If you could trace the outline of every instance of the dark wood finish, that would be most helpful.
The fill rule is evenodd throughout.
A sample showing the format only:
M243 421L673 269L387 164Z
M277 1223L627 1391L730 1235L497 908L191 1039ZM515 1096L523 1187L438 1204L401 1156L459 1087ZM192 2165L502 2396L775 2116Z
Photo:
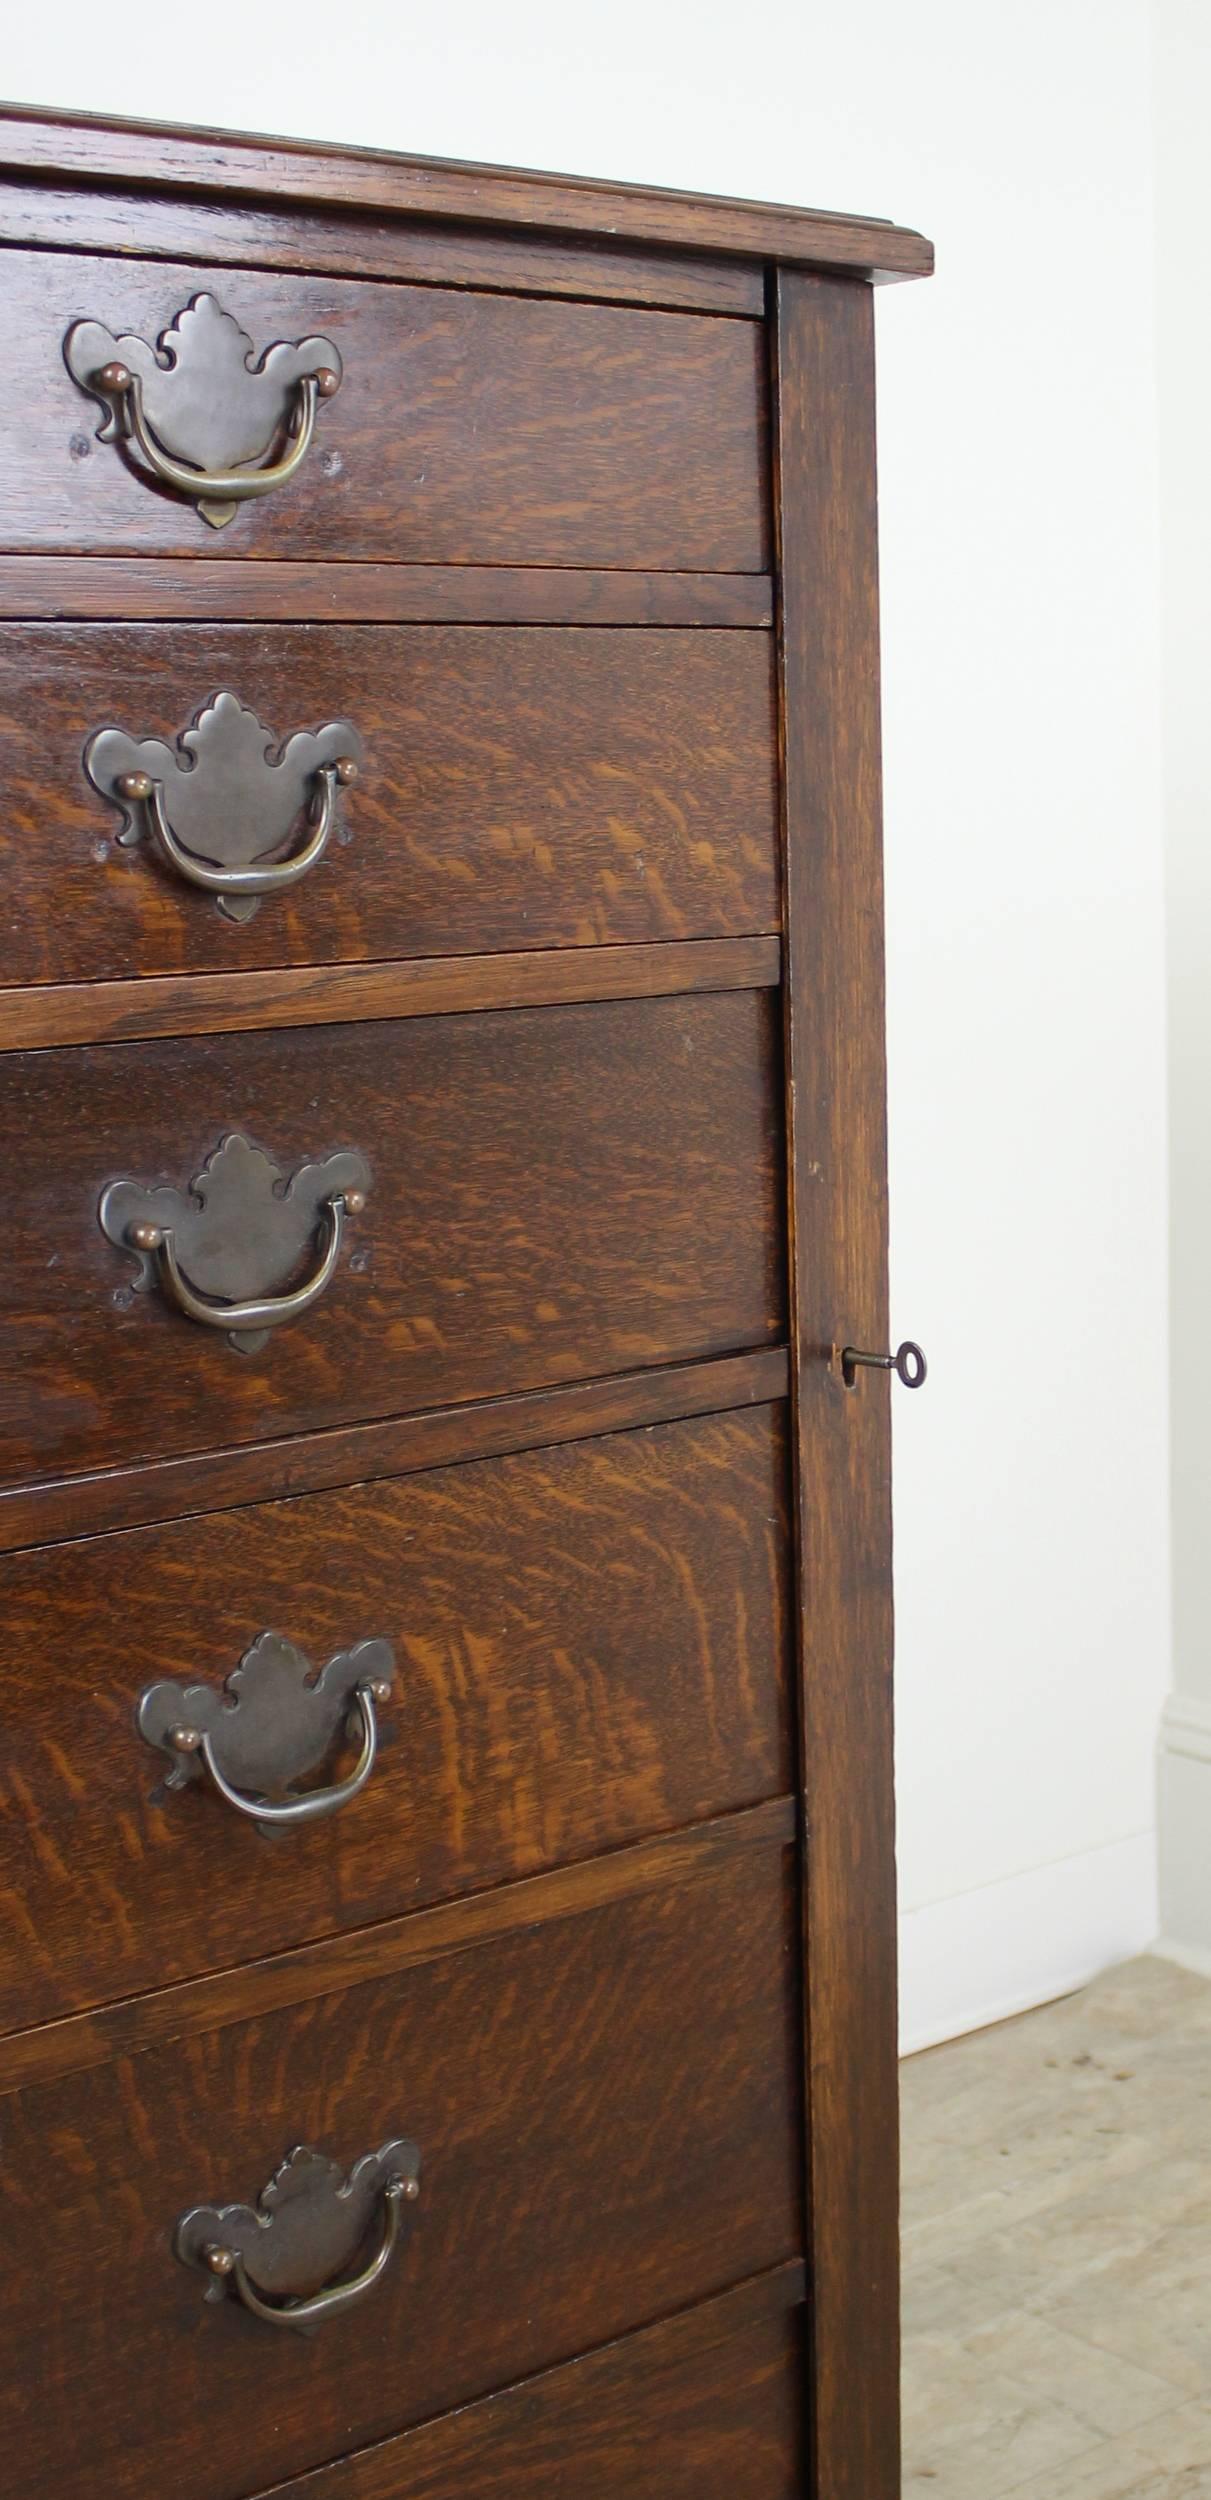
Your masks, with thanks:
M745 993L81 1049L0 1058L0 1153L8 1179L6 1256L0 1268L0 1468L9 1483L56 1472L283 1436L425 1407L781 1341L784 1330L784 1274L776 1208L782 1161L771 994ZM186 1186L225 1131L241 1130L288 1168L348 1145L370 1159L373 1193L325 1299L255 1353L234 1353L222 1332L182 1320L161 1290L131 1291L137 1266L103 1238L96 1212L102 1186L116 1177Z
M762 330L748 320L324 278L12 250L0 259L7 358L23 384L0 399L0 545L14 551L173 554L235 564L257 555L743 572L769 569ZM224 532L135 472L117 447L96 441L101 411L70 379L62 349L67 328L82 317L153 339L207 285L262 351L274 339L330 336L345 363L341 389L319 418L314 449L289 485L243 508Z
M28 2025L557 1865L789 1791L792 1784L786 1660L784 1445L779 1410L765 1408L504 1457L383 1484L10 1557L0 1567L0 1608L9 1659L44 1660L42 1672L4 1677L5 1758L0 1763L0 2030ZM398 1659L395 1695L383 1709L380 1758L367 1790L331 1820L267 1838L203 1785L167 1796L162 1761L135 1732L139 1694L161 1677L219 1687L264 1628L281 1629L316 1666L361 1638L389 1639ZM119 1909L132 1889L141 1909L135 1922Z
M258 136L211 132L18 108L0 117L0 166L58 179L69 176L194 192L282 199L315 208L333 205L605 238L613 248L621 241L838 267L865 276L910 277L931 275L934 251L922 235L884 221L524 170L477 166Z
M681 1883L700 1883L735 1865L741 1853L789 1845L798 1832L799 1805L790 1797L737 1811L707 1823L607 1852L604 1856L490 1889L453 1902L286 1951L232 1972L210 1975L0 2038L0 2093L121 2060L315 2000L513 1935Z
M10 907L3 968L8 982L110 982L145 975L591 945L622 945L776 930L779 921L773 639L759 633L359 627L12 626L0 629L0 715L7 723L0 879ZM344 806L344 833L308 877L237 925L213 901L161 864L150 840L119 846L124 817L87 780L81 759L90 734L103 725L173 742L219 689L230 689L278 739L336 718L352 720L365 745L364 767Z
M771 936L596 947L356 965L334 964L278 971L237 972L0 989L0 1048L41 1049L82 1042L112 1041L405 1017L779 986L782 943Z
M762 629L773 624L772 584L767 574L610 572L495 566L253 560L243 563L234 588L230 567L199 554L180 564L157 558L0 555L0 618L226 621L237 606L241 620L532 625L651 625Z
M896 1980L889 1381L872 1372L846 1390L838 1361L844 1345L886 1346L888 1315L873 327L870 295L843 284L782 272L775 299L777 490L781 545L792 1343L800 1587L802 1785L809 1813L804 1896L809 2213L813 2273L814 2489L831 2500L899 2500Z
M618 301L763 317L766 274L760 262L612 248L602 240L567 242L473 226L428 224L416 218L390 218L364 211L313 211L305 218L243 199L205 201L168 192L148 194L53 186L0 179L0 242L54 249L123 252L153 258L290 269L527 293Z
M929 245L888 225L538 175L19 112L0 114L0 271L18 391L0 452L1 717L8 725L9 951L1 994L0 1537L10 1760L0 1776L0 2218L1 2439L23 2495L299 2500L692 2500L728 2481L751 2500L899 2500L888 1383L842 1384L840 1349L887 1334L872 329L868 276L926 272ZM343 847L300 892L234 931L141 858L112 856L113 821L79 778L84 737L104 719L169 735L224 681L281 733L349 713L370 749ZM263 345L318 330L339 340L347 371L298 478L221 533L128 468L62 364L63 331L84 315L151 336L207 285ZM96 1221L105 1180L184 1183L234 1127L291 1165L347 1145L369 1157L374 1183L326 1300L252 1357L139 1295ZM270 1624L316 1659L376 1633L400 1654L375 1779L336 1822L266 1840L203 1788L153 1804L160 1768L132 1727L137 1690L165 1673L217 1682ZM345 2164L405 2130L422 2141L417 2232L371 2304L307 2345L203 2299L170 2247L184 2205L256 2195L291 2143L309 2139ZM770 686L771 538L779 585L776 704Z
M706 2493L732 2490L747 2500L802 2500L804 2470L802 2265L792 2263L648 2329L284 2487L271 2500L452 2500L599 2500L703 2500Z
M435 1408L421 1413L179 1459L97 1471L0 1493L0 1553L124 1528L387 1477L524 1448L547 1447L610 1430L639 1428L679 1418L786 1398L789 1370L787 1351L781 1347L622 1374L547 1390Z
M13 2479L29 2500L100 2488L117 2500L170 2490L181 2500L256 2489L589 2348L801 2253L796 2015L789 1985L791 1923L784 1854L777 1846L718 1870L710 1886L668 1887L316 2002L303 2009L8 2097L4 2107L0 2328L8 2361L0 2430ZM171 2225L191 2204L254 2194L295 2141L346 2159L405 2129L420 2144L424 2177L406 2247L370 2302L309 2339L258 2327L231 2304L207 2308L201 2280L168 2253Z

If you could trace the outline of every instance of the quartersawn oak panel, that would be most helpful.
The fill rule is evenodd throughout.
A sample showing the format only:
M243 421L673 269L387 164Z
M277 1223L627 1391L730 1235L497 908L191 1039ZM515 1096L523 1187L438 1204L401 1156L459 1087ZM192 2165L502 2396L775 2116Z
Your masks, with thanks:
M7 2357L0 2429L15 2485L31 2500L100 2489L116 2500L172 2490L176 2500L227 2500L339 2456L795 2258L802 2248L793 1920L783 1849L746 1857L705 1884L663 1889L297 2009L7 2098L0 2184L0 2327ZM202 2280L173 2259L169 2238L178 2215L197 2200L253 2194L299 2140L348 2159L403 2129L422 2147L423 2190L408 2245L371 2300L309 2339L264 2328L229 2304L208 2305Z
M8 1558L0 1568L7 1665L0 1669L0 2030L16 2029L558 1865L786 1792L792 1787L786 1637L785 1445L780 1410L766 1407L512 1456ZM381 1755L367 1790L333 1819L267 1838L201 1786L167 1796L158 1757L134 1728L140 1691L162 1677L221 1684L254 1637L271 1626L296 1641L315 1666L361 1637L388 1637L397 1649L397 1690L381 1714ZM44 1676L15 1671L37 1654L48 1663Z
M7 900L4 976L7 983L107 980L139 975L727 936L778 929L776 753L772 640L762 633L341 626L178 626L0 627L0 728L5 750L5 803L0 826L0 877ZM240 926L164 865L150 842L119 846L122 818L86 780L81 756L91 732L108 724L171 741L219 689L231 689L277 739L348 716L366 744L364 771L343 805L344 833L313 872Z
M697 1362L651 1367L551 1389L427 1409L423 1413L167 1460L55 1478L0 1493L0 1550L5 1552L164 1521L196 1511L217 1511L495 1455L787 1398L789 1350L779 1346Z
M452 2500L605 2500L702 2500L705 2493L734 2490L748 2500L802 2500L804 2467L803 2268L792 2264L619 2342L278 2489L272 2500Z
M442 1956L685 1881L700 1882L737 1863L741 1849L756 1852L797 1841L802 1823L798 1799L788 1796L743 1809L448 1902L308 1943L258 1960L0 2037L0 2093L120 2060L326 1997L333 1992L430 1964Z
M20 1054L0 1058L0 1154L8 1180L7 1245L0 1273L0 1466L6 1481L301 1433L344 1422L780 1342L785 1318L777 1000L770 992L739 993ZM101 1188L114 1176L187 1184L225 1131L240 1129L287 1167L347 1145L369 1157L374 1185L325 1298L254 1354L234 1352L223 1333L181 1319L159 1291L132 1292L136 1266L104 1239L96 1215Z
M768 565L764 328L751 320L191 265L4 251L5 356L22 383L0 401L0 546L15 550L182 554L229 562L253 555L762 573ZM319 414L314 444L297 476L215 532L190 505L137 475L114 445L95 440L102 412L68 375L62 341L76 318L155 339L197 292L212 291L262 351L273 341L329 335L344 360L340 392Z

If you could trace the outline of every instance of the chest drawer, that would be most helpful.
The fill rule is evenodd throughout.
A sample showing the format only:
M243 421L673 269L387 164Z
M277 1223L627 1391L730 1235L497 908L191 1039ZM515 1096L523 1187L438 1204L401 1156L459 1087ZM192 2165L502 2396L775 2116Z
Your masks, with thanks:
M807 2382L801 2266L792 2265L608 2347L341 2462L276 2495L276 2500L451 2500L637 2500L703 2500L704 2494L731 2487L746 2500L803 2500L806 2457L805 2393Z
M43 1672L6 1681L0 1793L0 2032L235 1964L753 1803L792 1788L787 1681L785 1452L780 1409L767 1407L519 1454L3 1559L0 1604L10 1655L45 1660ZM348 1778L356 1747L341 1740L349 1693L283 1682L272 1625L317 1668L367 1639L390 1644L392 1693L379 1709L380 1751L364 1788L324 1819L265 1829L253 1814L258 1755L283 1750L282 1790L307 1797ZM224 1800L204 1766L144 1742L135 1715L148 1689L159 1726L207 1708L221 1776L240 1782L245 1811ZM221 1706L225 1681L255 1641L251 1656ZM180 1788L167 1783L178 1764L196 1775Z
M779 2265L801 2251L788 1855L783 1847L735 1845L734 1861L713 1875L514 1934L399 1975L8 2096L2 2111L0 2329L10 2361L0 2415L15 2487L37 2500L102 2489L116 2500L172 2489L178 2500L235 2500ZM255 2203L292 2145L305 2145L342 2167L396 2137L419 2147L420 2187L395 2257L368 2297L306 2338L248 2315L234 2294L173 2253L179 2218L198 2209Z
M295 557L760 573L767 567L763 326L748 320L319 277L9 251L0 257L8 370L21 378L0 399L0 547L19 550ZM148 422L167 454L210 473L254 464L265 449L283 466L307 376L339 373L336 395L319 403L311 446L294 472L260 499L228 507L228 526L212 527L190 494L158 483L137 447L96 438L106 401L73 379L66 353L85 377L118 364L141 373ZM281 351L259 382L254 370L276 345Z
M0 1466L8 1478L230 1444L778 1340L783 1331L778 1036L773 994L741 993L12 1055L0 1060L0 1144L10 1185L0 1279ZM290 1325L257 1326L267 1303L321 1290ZM146 1224L174 1244L175 1282L163 1252L134 1246Z
M6 897L6 982L86 981L149 974L743 934L777 929L776 782L771 640L765 632L333 626L228 626L0 626L0 716L5 721L6 803L0 830L0 877ZM336 802L336 829L313 868L274 889L308 844L324 766L344 742L357 750L359 778ZM115 803L115 783L137 767L157 780L179 863L158 843L147 806ZM267 873L265 892L247 897L230 879ZM228 891L193 881L219 869Z

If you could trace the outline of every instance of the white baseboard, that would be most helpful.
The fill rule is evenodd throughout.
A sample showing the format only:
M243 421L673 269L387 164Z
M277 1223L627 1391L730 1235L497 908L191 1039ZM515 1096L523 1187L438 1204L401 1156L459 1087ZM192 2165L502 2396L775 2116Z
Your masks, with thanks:
M1155 1834L1147 1831L902 1915L900 1923L901 2052L906 2055L1013 2016L1074 1991L1108 1968L1154 1945L1159 1925ZM1208 1752L1207 1801L1211 1808L1211 1756Z
M1172 1694L1162 1716L1159 1774L1160 1810L1160 1865L1162 1950L1189 1967L1211 1972L1211 1706L1191 1696Z
M1162 1934L1153 1949L1157 1955L1201 1977L1211 1978L1211 1951L1181 1945Z

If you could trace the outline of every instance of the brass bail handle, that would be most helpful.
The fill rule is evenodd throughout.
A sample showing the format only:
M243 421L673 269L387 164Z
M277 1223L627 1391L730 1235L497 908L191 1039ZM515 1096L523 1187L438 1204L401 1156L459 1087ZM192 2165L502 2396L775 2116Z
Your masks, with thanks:
M175 2253L182 2263L210 2276L208 2299L233 2298L268 2326L307 2331L364 2301L384 2276L404 2238L403 2219L420 2194L420 2153L416 2142L400 2137L358 2160L346 2176L339 2165L305 2144L296 2144L254 2204L198 2205L180 2217L174 2236ZM357 2273L351 2271L373 2228L373 2251Z
M334 396L342 376L327 366L299 380L286 426L286 447L279 458L258 468L223 468L209 471L176 459L159 441L145 412L140 376L123 363L113 359L97 369L91 380L94 389L124 410L131 434L150 471L166 486L192 497L202 490L207 501L217 506L230 506L263 496L289 481L302 464L311 442L319 401Z
M377 2250L363 2272L354 2278L326 2288L311 2297L276 2300L261 2295L251 2281L241 2252L217 2242L205 2249L201 2262L220 2282L228 2280L242 2306L265 2324L297 2330L314 2326L359 2304L375 2287L389 2267L399 2242L403 2207L419 2198L420 2180L411 2176L389 2181L382 2191L382 2222Z
M166 1743L176 1754L198 1753L216 1790L227 1804L265 1829L309 1823L330 1815L362 1793L377 1761L379 1735L376 1706L389 1701L392 1687L383 1679L369 1679L354 1688L352 1716L361 1739L361 1752L356 1766L342 1783L286 1797L281 1801L245 1794L229 1782L217 1760L209 1732L186 1725L169 1730Z
M895 1351L882 1353L847 1347L842 1352L841 1363L843 1380L847 1389L855 1388L858 1368L868 1368L895 1373L907 1389L918 1389L925 1383L928 1370L926 1358L920 1346L913 1341L905 1340Z
M318 1300L334 1274L342 1247L345 1215L359 1216L367 1201L363 1190L350 1188L332 1195L324 1204L322 1216L326 1234L318 1263L307 1281L290 1292L237 1302L214 1299L196 1289L182 1270L172 1229L145 1220L129 1225L127 1237L131 1247L158 1258L161 1282L169 1299L191 1320L230 1332L268 1329L304 1315Z
M119 775L113 785L118 796L131 805L145 806L154 840L170 865L189 883L219 896L258 897L296 884L324 856L336 818L336 795L356 779L358 768L353 757L343 756L319 766L313 778L317 792L310 809L310 826L302 846L288 858L264 867L224 868L199 859L180 844L168 820L163 783L140 769Z

